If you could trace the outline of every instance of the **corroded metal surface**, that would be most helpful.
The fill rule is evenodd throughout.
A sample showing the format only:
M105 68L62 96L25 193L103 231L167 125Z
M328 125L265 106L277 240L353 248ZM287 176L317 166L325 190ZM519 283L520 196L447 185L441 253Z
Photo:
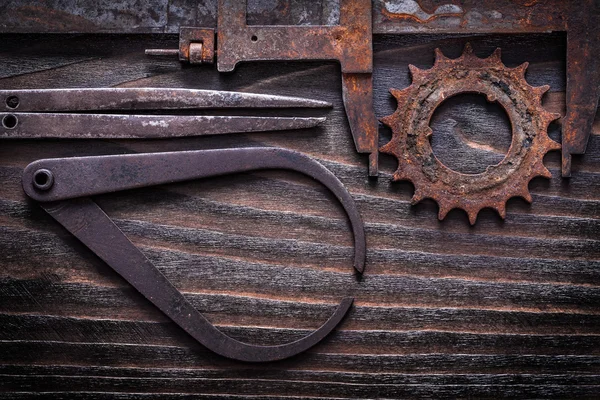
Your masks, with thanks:
M217 32L217 69L223 72L232 71L238 62L247 61L306 60L335 60L340 62L342 72L344 103L357 152L370 154L369 163L369 175L374 176L378 174L377 155L377 147L378 137L377 122L372 105L372 83L371 78L373 58L372 54L371 0L340 0L340 24L335 26L283 26L247 25L247 16L246 1L232 0L219 0L219 6Z
M117 9L112 3L87 0L9 0L0 5L0 14L4 16L0 23L0 32L58 32L95 33L102 32L125 33L153 33L164 32L177 33L180 27L193 26L215 27L217 16L217 1L198 2L190 0L152 0L141 3L134 0L124 0ZM476 32L480 33L501 32L506 33L541 32L566 30L569 5L586 9L586 2L557 0L498 0L492 1L462 0L373 0L373 33L454 33L458 31L466 33ZM272 25L338 25L340 17L335 2L304 4L281 0L274 8L267 7L260 2L249 3L247 19L248 25L264 25L266 20Z
M5 0L0 3L0 32L100 33L177 33L182 26L201 26L214 28L216 24L217 0L122 0L118 2L91 0ZM291 2L254 0L249 3L248 24L295 25L336 25L339 21L339 9L336 5L336 0L301 2L295 0Z
M146 49L145 54L151 56L177 56L180 61L192 64L213 64L215 56L215 30L211 28L181 27L179 31L179 47L176 49Z
M86 0L7 0L0 3L0 32L40 32L69 33L97 33L101 32L120 33L163 33L168 32L175 33L179 31L179 27L189 25L214 26L216 11L213 2L199 2L192 0L124 0L117 3L108 1Z
M219 42L220 70L233 70L235 63L243 60L318 59L339 59L344 72L356 73L372 59L362 46L370 33L358 34L364 26L376 33L514 33L568 31L567 108L563 126L563 176L570 176L571 155L584 153L600 95L600 63L594 56L599 50L600 11L596 0L574 1L552 0L439 1L429 0L374 0L373 11L360 8L349 8L347 4L370 3L365 1L342 1L339 16L340 26L279 26L247 25L248 21L257 22L265 11L260 4L246 10L246 2L225 0L221 5L219 30L226 31L218 38L228 40ZM197 4L187 1L156 0L133 15L126 10L136 7L124 5L121 10L109 10L96 2L27 2L12 0L0 8L5 17L0 23L0 31L55 32L175 32L185 25L204 26L209 28L198 37L188 40L187 34L198 34L201 29L195 28L191 31L181 28L180 48L165 52L192 63L212 62L214 48L210 31L215 25L217 13L216 3ZM371 144L378 142L373 133L377 128L374 114L369 112L356 124L352 118L365 110L352 102L345 102L357 151L371 154L370 163L371 175L376 175L376 169L373 165L376 155ZM326 14L332 16L326 18L328 25L337 19L336 7L328 4L323 9L310 7L311 13L304 9L302 18L289 20L290 7L277 7L275 11L280 16L266 19L284 20L301 24L310 23L317 14L321 17ZM354 26L361 29L344 29L347 22L358 22ZM165 53L161 48L153 53Z
M0 90L0 109L16 112L71 111L84 111L88 110L103 111L110 110L203 109L256 108L324 108L333 106L328 102L297 97L241 92L177 88L77 88L73 89L40 89Z
M1 90L0 95L5 112L0 112L0 138L16 139L27 138L78 138L93 139L166 138L246 132L273 131L313 127L325 121L325 117L262 117L238 116L170 115L111 114L99 113L107 111L196 109L289 108L307 107L312 108L331 107L327 102L293 97L236 92L186 89L154 88L86 88L72 89ZM80 113L83 111L96 111L96 113Z
M366 244L362 220L352 197L339 180L321 164L300 153L284 149L266 148L243 148L196 151L37 160L25 169L22 181L25 192L32 198L40 202L42 207L63 226L197 341L220 355L242 361L257 362L275 361L294 356L317 344L339 324L351 307L354 298L345 297L332 316L321 327L301 339L283 345L263 346L244 343L227 336L209 322L127 237L89 196L149 186L262 169L283 169L297 171L313 178L330 189L342 205L350 220L355 243L354 268L361 273L364 268Z
M349 124L355 143L356 148L359 153L369 153L369 162L368 171L371 176L377 176L378 170L378 150L377 152L379 134L377 121L374 114L373 101L373 91L372 74L368 73L342 73L342 92L344 105Z
M369 175L378 176L378 126L373 107L372 65L373 59L372 53L371 4L370 0L341 0L338 25L306 26L248 25L247 5L245 1L229 0L220 0L219 5L217 37L217 69L222 72L232 72L238 62L251 61L308 60L330 60L339 61L341 66L344 104L357 152L369 154ZM211 42L209 29L198 28L182 28L180 35L180 43L179 50L169 49L146 49L146 55L178 55L180 60L192 63L213 62L211 57L192 57L192 46L201 41L200 55L206 53ZM195 37L196 43L189 40L190 35Z
M562 153L562 175L566 177L571 176L571 154L584 154L600 97L600 4L597 0L572 1L556 0L505 0L483 1L468 0L464 1L449 0L445 2L438 2L430 0L375 0L373 15L373 33L520 33L566 31L568 47L567 56L567 86L566 113L563 120Z
M430 70L421 70L411 65L413 84L404 90L390 89L399 104L395 113L382 119L384 123L392 128L393 134L391 141L381 148L382 152L393 155L399 159L398 167L393 176L394 181L409 180L415 185L413 204L429 197L438 203L440 221L451 209L460 208L467 212L471 224L475 223L479 211L487 207L495 209L504 218L506 201L512 197L519 196L530 202L531 198L528 189L529 180L537 176L551 177L551 173L543 164L543 157L548 151L560 149L560 145L547 136L547 126L560 116L544 110L540 101L548 86L532 87L524 79L527 63L515 68L508 68L502 63L499 48L489 58L481 59L473 55L471 47L467 45L462 56L457 59L448 59L437 48L435 64ZM432 133L429 122L436 108L446 99L461 93L482 93L491 101L500 103L506 111L512 124L513 132L511 145L507 155L499 164L488 167L484 173L471 175L458 173L444 166L434 155L429 138Z
M217 64L218 70L224 72L233 71L239 61L300 60L337 60L341 63L342 72L351 73L367 73L372 72L371 0L342 0L340 6L340 24L335 26L291 26L247 25L246 1L234 0L220 0L217 26L218 58Z
M215 45L215 31L211 28L207 28L201 29L189 27L182 27L180 30L179 45L179 59L182 61L187 61L192 64L213 63L214 59Z
M500 0L488 1L466 0L462 1L452 0L443 1L425 0L374 0L373 27L375 33L518 33L559 31L566 30L569 1L559 0Z
M562 176L571 176L571 154L584 154L598 107L598 101L600 97L600 2L592 0L579 1L579 7L574 7L569 17L569 29L567 39L567 89L566 98L567 112L562 125Z
M144 115L110 114L47 113L0 113L0 138L5 139L53 138L64 139L157 139L238 133L279 131L310 128L325 122L326 117L275 117L180 115Z

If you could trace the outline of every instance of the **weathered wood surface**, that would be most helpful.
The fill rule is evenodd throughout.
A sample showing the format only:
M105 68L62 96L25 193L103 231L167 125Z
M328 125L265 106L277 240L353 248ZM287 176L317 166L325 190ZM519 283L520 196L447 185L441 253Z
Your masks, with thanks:
M439 223L435 202L411 206L412 185L389 182L396 160L383 155L379 181L367 179L365 158L355 153L342 105L339 66L333 63L256 63L240 65L233 74L218 74L213 67L181 67L177 61L146 59L144 47L174 46L176 37L138 36L66 36L4 35L0 37L0 88L141 86L205 88L303 96L333 102L334 109L309 113L329 117L324 127L300 131L154 141L2 141L0 151L0 398L98 399L279 398L598 398L600 389L600 125L596 123L586 156L575 160L571 180L560 179L560 153L549 153L545 161L555 177L531 181L532 206L520 199L509 200L506 221L485 209L473 228L462 211L455 210ZM253 343L283 343L303 335L323 323L343 296L355 296L355 306L338 330L311 351L282 362L257 365L234 362L212 354L191 339L24 195L20 185L21 169L38 158L258 145L279 146L308 153L329 167L352 192L365 220L369 248L366 272L360 281L352 274L352 240L344 214L326 190L299 175L275 171L238 175L101 196L95 199L169 279L215 324L232 336ZM564 110L564 35L456 37L377 37L375 41L375 95L377 116L389 115L396 107L387 89L409 85L408 62L423 68L433 65L433 49L440 46L448 56L457 57L468 38L480 56L488 56L497 45L503 48L503 61L512 67L529 60L528 82L552 85L544 103L550 110ZM433 122L435 153L455 169L475 173L482 164L498 162L510 141L510 130L504 112L475 97L460 97L440 109ZM389 140L390 131L382 127L381 144ZM557 125L551 136L560 139Z

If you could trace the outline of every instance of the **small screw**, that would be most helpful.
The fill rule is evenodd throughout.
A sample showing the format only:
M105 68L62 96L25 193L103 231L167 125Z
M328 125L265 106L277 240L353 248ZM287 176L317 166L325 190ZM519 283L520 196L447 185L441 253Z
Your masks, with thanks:
M33 184L36 189L43 191L47 191L52 187L54 183L54 179L53 175L51 171L46 169L40 169L34 172L33 179Z

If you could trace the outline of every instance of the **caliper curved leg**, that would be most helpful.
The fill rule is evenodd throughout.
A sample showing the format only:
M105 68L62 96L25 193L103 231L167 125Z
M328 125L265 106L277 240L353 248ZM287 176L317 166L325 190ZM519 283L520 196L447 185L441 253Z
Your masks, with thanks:
M353 199L336 177L319 163L300 153L281 149L263 148L235 149L143 154L39 160L29 165L23 173L23 186L26 193L32 198L41 202L41 206L62 225L196 340L218 354L241 361L262 362L279 360L293 356L317 344L337 326L351 306L353 298L344 298L331 318L317 330L299 340L286 344L271 346L252 345L240 342L225 335L210 323L135 246L94 201L85 196L165 183L259 169L283 168L298 171L310 176L324 184L335 194L350 217L355 241L355 267L359 272L364 268L365 248L364 228Z
M243 343L229 337L212 325L170 282L125 235L103 211L98 205L89 198L81 198L52 203L42 203L41 206L54 218L85 245L123 277L143 295L202 345L223 356L243 361L255 362L274 361L290 357L308 349L316 344L332 331L343 318L352 304L353 298L345 298L330 319L317 330L301 339L291 343L275 346L260 346Z

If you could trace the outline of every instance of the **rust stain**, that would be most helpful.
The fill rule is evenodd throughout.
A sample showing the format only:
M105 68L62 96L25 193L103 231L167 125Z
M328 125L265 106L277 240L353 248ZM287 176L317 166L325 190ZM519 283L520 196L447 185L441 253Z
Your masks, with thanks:
M505 218L505 205L509 198L518 196L532 202L527 183L536 176L551 177L551 173L543 164L543 157L548 151L560 149L560 145L549 138L546 132L549 124L561 116L544 110L541 103L542 97L549 87L532 87L524 79L527 63L515 68L508 68L502 63L499 48L489 58L481 59L473 54L471 47L467 45L461 57L457 59L447 59L437 48L434 67L428 70L422 70L410 65L413 83L403 90L391 89L392 95L397 99L398 107L394 113L380 120L393 130L392 140L380 149L384 153L394 155L399 161L398 167L393 176L394 181L409 180L415 185L414 204L426 198L434 199L439 205L439 219L443 220L451 209L458 208L466 211L472 225L476 222L477 215L482 208L494 208L501 217ZM433 153L429 139L432 133L429 122L436 108L446 99L461 93L482 93L492 102L496 101L503 106L509 116L513 130L512 142L507 155L500 163L489 167L481 174L464 174L451 170L440 162Z
M518 0L517 3L521 2L523 6L527 7L531 7L537 5L539 2L539 0Z

